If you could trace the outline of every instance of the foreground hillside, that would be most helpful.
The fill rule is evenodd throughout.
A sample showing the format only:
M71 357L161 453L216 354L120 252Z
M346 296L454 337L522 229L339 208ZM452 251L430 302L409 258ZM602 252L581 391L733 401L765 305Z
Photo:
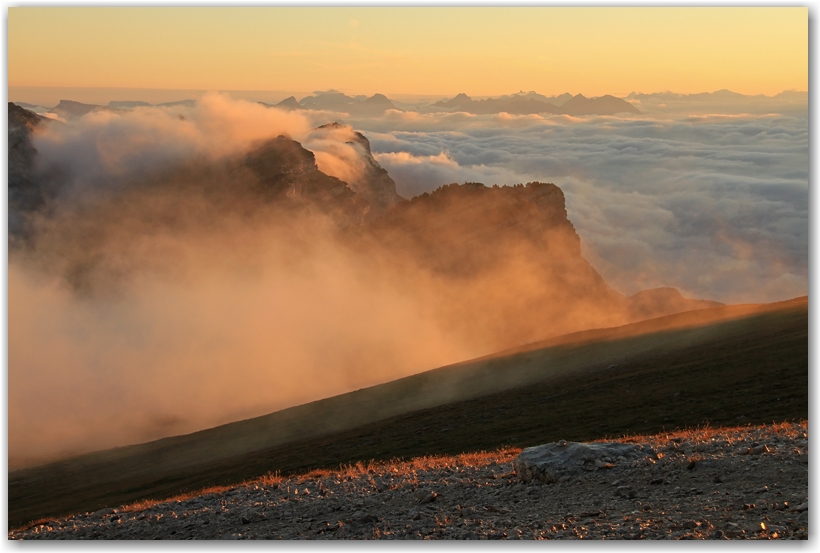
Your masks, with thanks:
M756 427L710 429L636 437L625 441L640 444L651 454L640 462L619 461L592 468L553 483L523 482L512 466L518 449L508 449L491 453L415 459L411 461L359 465L336 471L318 471L287 479L269 476L243 485L157 503L149 502L46 521L9 533L9 539L808 539L808 438L806 422Z
M228 485L271 472L292 474L359 461L488 450L507 445L523 447L560 439L583 441L610 435L649 433L707 423L718 426L808 419L808 303L805 298L777 304L712 308L611 329L582 332L256 418L188 435L93 454L9 473L9 522L13 526L42 517L110 507L142 499L165 497L214 485Z

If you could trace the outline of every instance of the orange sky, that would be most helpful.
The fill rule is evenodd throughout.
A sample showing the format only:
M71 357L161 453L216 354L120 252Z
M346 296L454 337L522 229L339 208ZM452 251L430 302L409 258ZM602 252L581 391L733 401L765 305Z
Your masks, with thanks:
M587 96L671 90L686 93L727 89L747 94L774 94L789 89L808 90L808 8L794 8L439 8L166 8L21 8L8 8L8 86L111 87L224 90L283 90L306 91L334 88L350 93L498 95L527 89L549 94L582 92Z

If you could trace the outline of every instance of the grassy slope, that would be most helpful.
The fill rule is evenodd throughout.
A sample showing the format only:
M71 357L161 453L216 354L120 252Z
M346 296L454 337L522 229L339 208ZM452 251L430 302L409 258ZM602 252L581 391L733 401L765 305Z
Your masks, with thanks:
M626 433L647 433L686 425L761 422L808 417L808 317L807 300L761 306L732 306L681 314L621 327L573 334L260 417L188 435L88 455L9 473L9 524L13 526L38 517L97 508L145 498L165 496L210 485L232 483L273 471L288 473L358 461L497 448L502 445L526 446L562 438L579 440Z

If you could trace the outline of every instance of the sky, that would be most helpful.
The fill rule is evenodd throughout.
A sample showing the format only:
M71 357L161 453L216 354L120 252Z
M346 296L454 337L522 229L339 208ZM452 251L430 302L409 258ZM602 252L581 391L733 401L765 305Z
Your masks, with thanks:
M727 89L742 93L773 95L787 89L808 89L808 8L673 8L567 8L545 7L503 8L386 7L376 8L259 7L241 8L97 8L11 7L8 20L8 82L10 87L105 87L214 90L281 90L308 91L335 88L349 93L498 95L520 90L535 90L543 94L627 95L630 91L691 93Z

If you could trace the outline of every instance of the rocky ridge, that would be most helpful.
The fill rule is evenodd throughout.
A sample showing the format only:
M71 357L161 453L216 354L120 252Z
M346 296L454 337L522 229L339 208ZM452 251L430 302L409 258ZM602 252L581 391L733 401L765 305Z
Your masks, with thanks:
M9 531L9 539L808 539L808 443L807 422L763 426L700 430L622 439L620 443L650 453L634 459L616 455L610 463L580 463L574 472L549 483L514 472L519 450L504 450L493 453L417 459L411 461L352 466L335 472L321 471L286 479L272 476L231 488L214 489L168 501L145 503L73 515Z
M406 200L397 193L395 183L385 169L381 167L373 156L370 143L364 135L347 125L332 122L318 127L311 133L312 137L330 136L336 131L341 131L350 137L344 143L353 148L362 167L362 172L358 179L352 179L348 186L369 205L369 209L367 215L371 218L378 218L393 206Z
M473 280L454 301L457 313L473 315L498 331L498 349L595 326L615 326L638 320L714 305L684 298L673 289L647 291L630 298L612 289L581 255L580 238L568 217L563 192L555 184L535 182L503 187L471 183L446 185L408 201L396 193L396 184L374 158L367 137L345 125L331 123L314 129L308 138L339 149L358 170L348 183L319 170L314 153L285 135L265 141L240 158L183 171L169 178L162 174L140 179L141 190L131 190L137 195L178 191L181 204L173 209L189 210L187 198L196 194L225 209L248 209L247 205L270 205L293 214L303 209L330 214L341 227L349 246L371 256L374 244L394 263L408 263L449 279ZM10 235L23 236L34 212L42 211L56 191L71 185L69 175L46 176L38 166L30 135L43 118L10 102L9 121ZM82 275L91 274L106 256L96 256L98 260L82 259L78 266ZM103 214L133 205L126 187L121 204L102 205ZM500 288L507 296L493 308L485 305L486 298L497 296ZM84 242L104 245L107 236L84 236ZM528 282L514 290L509 288L510 279ZM65 102L65 106L90 109L95 106ZM567 325L556 325L559 321L573 321Z

